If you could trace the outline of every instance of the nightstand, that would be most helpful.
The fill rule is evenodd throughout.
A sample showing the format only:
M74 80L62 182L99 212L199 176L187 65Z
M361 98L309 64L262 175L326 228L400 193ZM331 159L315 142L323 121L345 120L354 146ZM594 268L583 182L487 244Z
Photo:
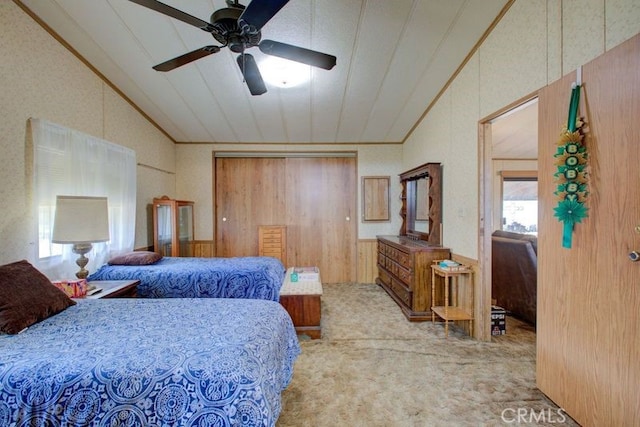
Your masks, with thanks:
M92 285L102 289L100 292L87 296L81 299L121 298L132 298L136 297L137 291L137 287L141 282L138 280L111 280L109 281L94 281L88 282Z

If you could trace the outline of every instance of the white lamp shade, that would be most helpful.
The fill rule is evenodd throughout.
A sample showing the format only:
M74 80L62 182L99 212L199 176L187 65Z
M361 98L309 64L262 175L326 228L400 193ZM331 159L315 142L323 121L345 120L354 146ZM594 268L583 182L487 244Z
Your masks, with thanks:
M55 217L51 243L67 244L70 243L85 243L104 242L109 240L108 202L106 197L62 196L57 196Z

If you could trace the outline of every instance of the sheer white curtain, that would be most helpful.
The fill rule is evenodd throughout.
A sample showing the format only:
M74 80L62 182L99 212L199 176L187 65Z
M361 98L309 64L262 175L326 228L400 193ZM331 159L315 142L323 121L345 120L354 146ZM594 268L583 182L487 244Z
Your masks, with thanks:
M53 223L57 195L86 196L108 197L110 241L103 243L94 243L92 251L86 255L90 260L86 268L92 272L107 261L111 255L133 250L135 235L136 191L136 159L134 150L40 119L30 119L33 138L34 162L34 202L38 223L38 242L37 266L52 280L71 279L79 269L75 262L78 256L71 252L71 245L52 244L50 240Z

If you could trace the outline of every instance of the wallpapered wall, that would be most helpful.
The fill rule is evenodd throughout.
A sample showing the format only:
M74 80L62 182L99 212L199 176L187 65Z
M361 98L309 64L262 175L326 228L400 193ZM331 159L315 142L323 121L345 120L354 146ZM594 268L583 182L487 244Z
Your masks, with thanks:
M443 244L459 254L474 259L478 258L478 144L478 121L488 116L543 87L640 32L640 2L632 0L517 0L408 139L403 146L403 169L409 169L427 161L441 162L444 166Z
M0 149L1 155L0 180L0 264L22 259L34 260L37 254L37 228L31 204L31 163L26 145L29 140L27 126L29 117L41 118L135 149L138 162L152 167L138 166L138 196L136 232L136 247L148 245L147 207L153 197L164 194L175 196L175 147L173 143L85 65L35 22L13 2L3 0L0 4L0 74Z

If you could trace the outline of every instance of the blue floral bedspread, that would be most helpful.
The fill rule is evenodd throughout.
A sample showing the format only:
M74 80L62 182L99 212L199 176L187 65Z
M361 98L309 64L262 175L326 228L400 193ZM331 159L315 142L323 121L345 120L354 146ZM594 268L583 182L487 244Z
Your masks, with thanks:
M279 304L271 301L235 299L103 299L81 301L76 305L31 327L19 335L0 335L0 426L224 426L237 425L274 426L281 410L281 393L291 381L294 361L301 350L289 315Z
M142 266L104 265L88 277L89 280L141 280L137 290L138 296L145 298L236 298L261 299L278 301L280 289L285 275L285 269L280 260L270 257L201 258L177 257L164 257L155 264Z

